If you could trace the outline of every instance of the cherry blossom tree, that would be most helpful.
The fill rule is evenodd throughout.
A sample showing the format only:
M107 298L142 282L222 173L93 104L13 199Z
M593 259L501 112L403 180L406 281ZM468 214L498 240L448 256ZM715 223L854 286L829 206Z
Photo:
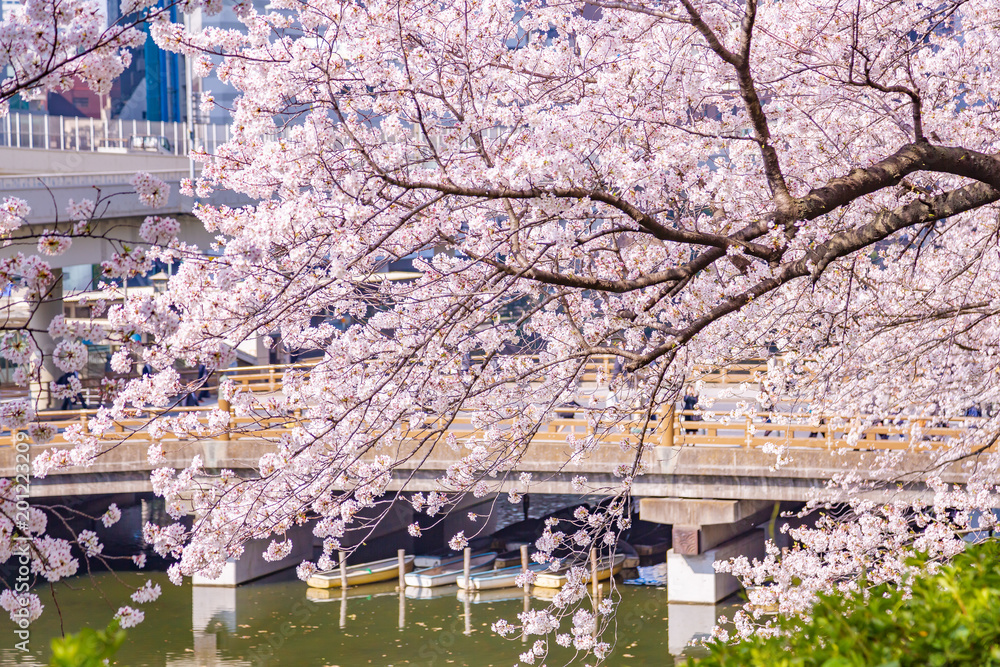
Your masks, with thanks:
M16 6L7 6L0 27L0 116L5 115L15 95L29 101L43 97L47 92L64 90L80 80L100 95L110 92L112 83L131 62L132 50L142 45L145 37L139 26L167 14L174 4L132 0L122 3L123 18L109 25L105 7L94 0L27 0ZM56 426L34 419L39 406L30 400L9 400L0 407L0 423L14 435L15 463L12 479L0 480L0 562L15 565L0 598L0 605L22 629L42 613L42 604L29 587L39 581L56 582L76 574L81 566L77 555L109 565L115 558L106 555L95 531L74 531L64 519L80 512L59 506L42 509L29 504L30 460L29 441L43 445L55 436ZM8 245L15 234L19 243L37 241L37 254L16 253L0 262L0 280L5 287L17 282L23 289L6 299L0 314L4 319L0 353L14 367L14 383L26 386L40 380L44 360L39 338L46 336L58 342L50 357L55 366L66 372L78 371L86 363L86 349L81 339L101 340L109 333L97 324L68 323L61 314L39 326L33 316L20 326L12 326L10 315L19 309L35 314L50 297L58 279L47 258L65 252L76 238L90 235L89 220L105 201L66 202L70 223L39 231L24 225L30 209L15 193L0 201L0 233ZM163 186L138 175L135 182L138 195L154 206ZM124 605L117 613L122 628L142 621L143 612ZM150 602L159 596L159 587L148 583L132 595L134 603ZM109 528L121 518L121 510L113 503L101 517L91 517ZM171 222L155 218L146 223L152 234L171 230ZM51 519L72 534L71 540L47 535ZM80 390L79 380L74 377L60 390L75 396ZM140 554L133 559L141 568L146 558ZM185 3L186 8L193 11L199 3ZM220 9L209 2L205 9Z
M151 432L251 435L279 419L288 427L250 479L209 470L196 458L186 470L159 469L152 480L176 519L194 502L195 526L148 527L147 541L176 559L170 578L214 573L250 539L275 536L271 556L287 554L287 530L314 517L324 556L299 568L301 576L328 566L358 517L384 510L388 486L437 450L455 458L435 493L414 495L413 506L432 521L466 494L485 496L505 487L514 501L533 481L517 468L533 436L567 401L582 400L593 435L568 438L567 465L588 455L617 421L641 419L608 506L579 517L575 534L549 525L540 560L567 542L585 550L626 526L629 489L642 464L655 418L674 405L695 364L722 366L740 359L781 355L762 378L759 401L737 409L746 415L781 402L850 417L848 440L889 414L921 414L945 420L997 400L997 201L1000 197L996 4L988 0L719 2L454 2L275 0L265 9L236 5L244 29L191 32L160 17L150 31L159 45L196 60L196 72L237 88L231 141L204 161L193 194L229 188L257 201L241 209L201 206L196 214L219 239L214 248L192 248L157 226L145 248L107 268L110 278L141 271L151 259L185 260L164 294L132 296L108 312L112 330L144 332L155 342L144 347L125 338L115 364L139 356L158 373L134 382L75 437L79 448L36 457L37 470L91 460L107 446L101 439L128 410L168 406L182 388L175 362L225 369L237 343L278 332L284 347L321 356L309 373L288 370L280 394L262 397L223 384L219 395L253 423L235 428L223 409L196 423L188 416L161 418ZM927 506L855 502L848 516L796 534L805 548L789 559L773 551L762 565L738 562L727 567L769 588L792 611L804 610L815 591L849 584L865 569L872 584L901 578L908 550L954 555L975 512L995 506L997 418L989 417L941 450L937 464L967 460L971 484L958 492L927 475L937 499ZM610 646L591 631L595 616L578 605L587 592L577 575L547 610L519 619L537 642L520 658L529 665L545 656L548 638L603 659ZM623 373L599 379L587 396L579 383L588 361L602 354L619 358ZM389 270L405 259L415 270L407 280L393 280ZM893 481L893 459L873 463ZM150 461L162 461L162 445L152 445ZM465 434L452 427L464 419L475 428ZM153 197L156 183L137 182Z

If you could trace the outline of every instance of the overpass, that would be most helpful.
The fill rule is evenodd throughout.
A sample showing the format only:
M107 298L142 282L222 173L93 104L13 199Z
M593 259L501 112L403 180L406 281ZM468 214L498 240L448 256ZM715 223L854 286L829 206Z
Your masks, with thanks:
M128 243L143 243L138 236L139 227L147 215L174 216L181 224L181 236L185 241L206 249L215 239L191 213L196 200L180 194L180 181L190 175L187 169L167 169L147 172L170 185L170 194L163 207L151 208L141 205L130 182L136 172L130 171L34 174L17 176L0 176L0 197L13 195L25 200L31 209L27 224L9 237L12 243L0 249L0 257L8 257L18 253L36 253L37 237L41 229L74 222L68 219L65 209L69 200L103 199L104 203L97 209L90 237L75 237L71 247L64 254L45 258L53 268L60 269L75 265L99 263L110 259L116 248L106 239L113 239ZM204 202L216 205L241 206L251 202L248 197L220 189Z
M214 240L191 214L195 200L180 194L180 181L192 174L192 164L187 156L191 147L187 126L180 123L114 120L105 122L96 119L10 113L0 123L0 196L18 196L31 207L26 233L12 237L12 244L0 250L0 258L18 252L35 252L35 240L27 237L38 233L38 226L72 223L64 211L69 200L105 200L95 212L96 226L91 230L94 237L106 236L128 242L139 242L138 227L147 215L167 215L178 217L185 241L205 247ZM101 238L77 238L67 253L47 259L53 268L96 263L109 259L114 248ZM130 181L137 171L145 171L170 185L170 195L163 206L153 209L140 205ZM195 125L195 145L212 153L231 136L228 125ZM204 203L234 206L248 204L250 199L232 192L218 191Z
M19 161L0 160L0 174L59 173L90 171L97 173L132 170L180 169L187 166L191 148L202 148L211 153L232 137L228 125L195 124L193 128L195 136L193 145L189 137L192 128L183 123L116 119L105 121L99 119L10 112L0 122L0 156L7 158L18 157Z
M195 200L180 193L180 181L196 172L187 156L192 147L186 125L175 123L117 120L105 122L94 119L11 113L0 121L0 198L13 195L26 201L31 210L25 225L11 234L0 251L0 258L36 254L38 235L45 229L67 230L75 220L69 219L65 209L71 199L77 202L88 199L97 203L88 236L74 237L71 247L60 255L44 258L59 277L67 267L94 265L110 260L121 244L140 245L139 229L145 217L152 215L174 216L181 225L180 237L206 251L215 239L192 214ZM16 290L0 299L0 318L5 329L30 325L44 328L53 317L65 312L63 284L61 278L43 303L29 305ZM137 171L144 171L168 183L171 192L163 205L155 209L141 205L130 182ZM194 146L213 151L230 137L228 126L200 125L196 126ZM31 389L46 404L52 405L44 387L60 375L47 355L40 379ZM222 189L202 203L237 207L250 203L249 198ZM43 353L50 353L55 345L47 336L38 338Z

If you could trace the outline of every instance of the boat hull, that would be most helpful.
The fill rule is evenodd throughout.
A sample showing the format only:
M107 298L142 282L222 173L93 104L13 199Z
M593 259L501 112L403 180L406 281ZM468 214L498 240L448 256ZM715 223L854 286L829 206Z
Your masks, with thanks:
M446 562L437 567L414 571L406 574L404 579L406 586L429 588L447 585L455 583L459 577L464 575L464 556ZM470 565L470 573L479 573L491 570L496 556L495 551L471 557Z
M521 567L516 566L470 576L467 581L463 573L456 581L459 587L468 590L490 590L517 587L516 579L521 574ZM528 568L537 572L546 568L544 564L533 563Z
M398 576L398 561L396 557L347 567L347 586L354 586L390 580ZM309 587L321 589L341 588L341 580L339 568L314 574L306 580ZM404 565L404 572L412 571L414 556L405 556Z
M604 581L619 573L623 566L625 559L624 554L617 554L614 559L602 558L597 565L597 581ZM560 588L567 582L567 571L557 573L545 572L538 575L534 583L535 587L548 588ZM583 564L586 569L584 580L588 584L591 580L590 563Z

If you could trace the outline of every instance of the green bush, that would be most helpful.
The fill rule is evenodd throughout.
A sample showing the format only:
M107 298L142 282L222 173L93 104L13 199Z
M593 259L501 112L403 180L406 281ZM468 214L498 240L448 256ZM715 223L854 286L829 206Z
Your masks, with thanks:
M103 667L113 657L124 641L126 635L125 631L119 628L117 621L112 621L106 630L95 630L91 628L85 628L79 632L62 638L53 639L51 643L52 656L48 667Z
M912 597L906 598L898 587L883 584L873 589L867 599L860 594L821 596L808 620L782 619L777 623L783 632L780 637L758 638L736 643L710 645L710 655L697 662L698 667L726 666L817 667L1000 666L1000 544L992 540L972 546L935 574L917 578L912 583Z

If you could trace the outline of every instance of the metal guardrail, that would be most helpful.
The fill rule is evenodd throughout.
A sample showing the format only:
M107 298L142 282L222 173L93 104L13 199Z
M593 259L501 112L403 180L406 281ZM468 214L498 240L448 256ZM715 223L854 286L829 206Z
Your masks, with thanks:
M160 147L150 154L187 155L191 150L187 124L144 120L131 120L115 119L106 122L100 119L11 112L0 123L0 147L52 150L98 152L104 149L120 148L134 154L150 153L144 146L142 150L128 150L134 136L163 138L167 143L156 142ZM195 147L199 146L212 153L231 138L231 131L229 125L195 124Z

